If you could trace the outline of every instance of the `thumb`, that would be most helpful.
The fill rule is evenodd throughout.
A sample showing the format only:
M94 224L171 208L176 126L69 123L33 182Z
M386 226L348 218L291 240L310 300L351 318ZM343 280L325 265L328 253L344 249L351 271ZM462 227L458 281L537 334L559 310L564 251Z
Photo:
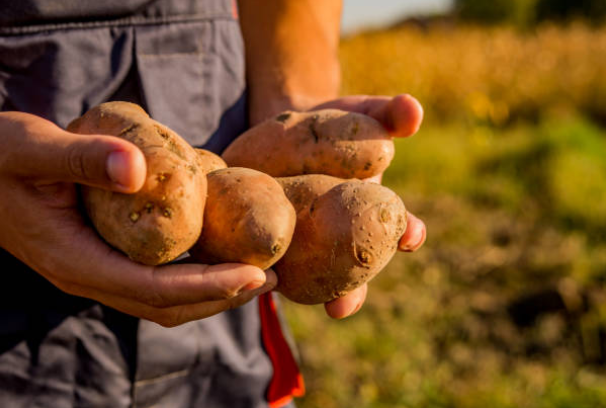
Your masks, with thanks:
M79 135L66 132L63 136L65 145L57 158L59 163L58 174L63 180L111 190L124 193L132 193L137 191L143 186L146 176L146 160L140 149L133 144L117 137L100 135Z
M144 155L138 147L131 143L118 137L102 135L82 135L65 131L51 122L34 116L21 114L16 121L10 122L16 125L7 131L9 142L12 138L15 147L7 157L10 170L25 177L52 182L73 182L130 194L140 189L146 179L146 163Z

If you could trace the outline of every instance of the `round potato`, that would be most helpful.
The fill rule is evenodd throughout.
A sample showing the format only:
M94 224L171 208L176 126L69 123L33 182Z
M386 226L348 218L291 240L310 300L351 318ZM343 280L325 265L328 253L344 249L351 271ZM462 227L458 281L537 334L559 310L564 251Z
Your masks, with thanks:
M208 197L205 212L205 222L199 239L189 252L199 262L211 264L230 262L247 263L266 270L283 256L291 241L295 226L296 218L295 210L285 195L280 185L270 176L255 170L243 168L227 168L214 171L208 174Z
M202 228L206 191L206 177L200 167L199 156L189 144L174 132L150 118L144 110L137 105L125 102L108 102L93 108L68 126L69 131L81 134L102 134L120 137L133 143L140 148L146 158L147 174L144 186L135 194L124 194L82 185L81 192L87 213L97 231L109 244L123 252L136 262L153 265L169 262L188 250L197 240Z

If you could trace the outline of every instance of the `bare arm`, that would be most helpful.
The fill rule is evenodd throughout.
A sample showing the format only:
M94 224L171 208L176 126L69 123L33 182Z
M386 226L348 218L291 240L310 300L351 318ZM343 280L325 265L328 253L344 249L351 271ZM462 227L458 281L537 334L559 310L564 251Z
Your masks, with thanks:
M415 133L422 121L423 111L417 100L407 94L394 97L380 97L358 96L337 99L340 85L340 67L338 59L339 31L342 4L341 0L239 0L241 24L246 50L247 76L249 95L249 113L251 126L284 110L291 109L300 111L323 108L333 108L359 112L375 118L395 137L406 137ZM365 300L367 287L364 285L345 296L326 304L326 311L331 317L342 318L357 312ZM424 243L426 232L424 222L411 215L407 229L400 241L399 249L403 251L414 251Z
M240 17L246 50L247 78L249 89L250 114L251 124L255 124L285 109L306 110L320 103L336 98L340 88L340 68L337 54L339 39L340 17L342 5L341 0L265 0L261 2L254 0L239 0Z

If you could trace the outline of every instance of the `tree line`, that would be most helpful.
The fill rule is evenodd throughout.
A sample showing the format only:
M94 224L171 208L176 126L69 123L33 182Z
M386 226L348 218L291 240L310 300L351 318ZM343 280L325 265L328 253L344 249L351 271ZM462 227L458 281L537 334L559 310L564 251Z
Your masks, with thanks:
M546 21L568 22L574 20L584 20L596 24L602 24L606 19L606 0L477 0L455 0L455 13L461 20L491 24L498 23L512 23L523 26L532 25Z

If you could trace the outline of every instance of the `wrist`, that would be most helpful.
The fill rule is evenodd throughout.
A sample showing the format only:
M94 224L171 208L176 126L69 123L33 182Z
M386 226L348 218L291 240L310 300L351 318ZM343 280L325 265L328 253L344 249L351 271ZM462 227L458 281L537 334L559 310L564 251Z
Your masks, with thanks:
M339 97L340 79L340 72L338 64L330 72L326 72L321 84L317 82L308 80L302 80L301 76L285 78L276 73L266 81L258 79L249 82L249 118L251 127L286 110L305 111L323 103Z
M254 126L262 122L267 119L275 116L282 112L291 110L294 111L305 111L323 102L333 98L320 98L303 95L289 94L277 94L263 98L263 102L250 100L249 115L250 125Z
M285 110L305 111L324 101L333 99L338 95L340 83L340 69L338 57L339 31L339 24L341 12L341 0L272 0L267 2L239 1L241 16L240 23L245 43L250 124L254 125Z

